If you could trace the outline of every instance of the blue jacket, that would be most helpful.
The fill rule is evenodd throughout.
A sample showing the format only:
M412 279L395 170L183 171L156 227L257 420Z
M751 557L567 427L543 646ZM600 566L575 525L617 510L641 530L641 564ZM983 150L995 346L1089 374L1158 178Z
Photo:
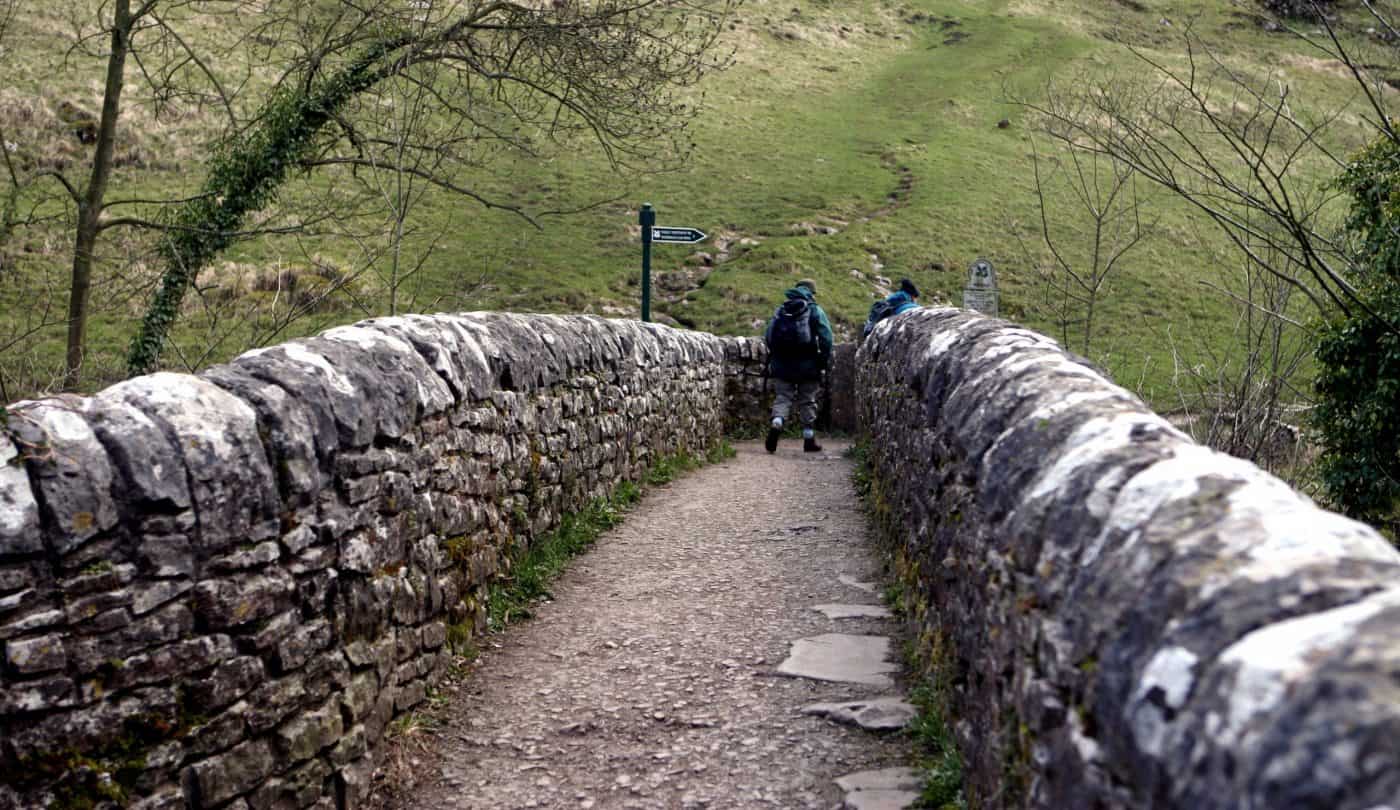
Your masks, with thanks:
M873 305L862 330L862 339L870 334L878 322L918 307L919 306L909 294L900 290Z
M886 301L896 306L892 315L897 315L919 306L912 297L902 290L897 291L886 298Z
M770 350L769 361L770 376L789 382L805 382L820 381L822 371L830 364L834 342L832 330L825 312L814 301L811 292L804 287L796 287L785 291L787 299L798 298L806 299L810 305L809 322L815 343L813 352L797 357L783 356ZM765 335L765 344L770 346L774 321L770 320Z

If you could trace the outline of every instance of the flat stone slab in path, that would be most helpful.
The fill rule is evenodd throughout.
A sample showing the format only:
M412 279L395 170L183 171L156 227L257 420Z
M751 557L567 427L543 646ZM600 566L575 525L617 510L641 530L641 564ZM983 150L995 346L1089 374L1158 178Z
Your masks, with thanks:
M838 581L842 584L861 591L872 594L876 592L876 583L871 581L862 581L848 574L842 574L838 576Z
M889 637L829 633L796 641L789 656L778 668L779 673L792 676L819 680L861 684L880 687L889 687L894 684L888 674L898 671L897 665L887 660L891 649Z
M912 742L907 735L873 733L800 712L805 705L850 701L853 688L884 696L898 690L774 675L794 640L829 632L833 622L812 607L854 597L832 574L844 572L865 582L878 579L881 568L851 481L851 464L834 440L826 454L803 454L792 446L770 456L758 442L737 444L738 458L702 469L648 492L642 502L551 585L552 600L531 606L536 618L477 641L482 653L464 678L443 684L445 706L377 753L371 807L404 810L519 810L528 807L588 810L685 810L689 808L761 810L834 810L847 801L837 777L910 763Z
M913 706L899 697L882 697L869 700L838 703L818 703L803 707L803 713L824 717L843 724L856 726L873 731L891 731L905 728L918 712Z
M813 607L813 609L821 612L831 619L872 618L891 618L891 613L887 608L877 605L855 604L821 604Z
M898 767L857 773L835 780L846 793L845 806L849 810L900 810L913 805L919 798L923 780L918 772L912 768Z

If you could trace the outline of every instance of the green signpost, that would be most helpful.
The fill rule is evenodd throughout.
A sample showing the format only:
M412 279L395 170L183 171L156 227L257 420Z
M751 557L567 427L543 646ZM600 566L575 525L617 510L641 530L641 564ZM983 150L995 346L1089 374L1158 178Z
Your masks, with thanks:
M651 246L653 242L664 244L694 244L704 240L708 236L698 229L682 227L656 227L656 212L650 203L644 203L640 211L639 219L642 239L642 291L641 318L643 322L651 322Z
M656 215L653 207L649 202L642 206L640 214L640 221L642 240L642 291L641 318L643 322L650 322L651 284L651 268L650 263L651 255L652 229L655 225Z

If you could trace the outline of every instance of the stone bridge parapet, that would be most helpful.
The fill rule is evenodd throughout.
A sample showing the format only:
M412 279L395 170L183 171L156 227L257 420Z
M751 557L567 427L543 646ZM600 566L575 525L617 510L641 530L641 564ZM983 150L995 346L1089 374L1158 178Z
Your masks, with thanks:
M1290 810L1378 810L1400 807L1400 554L1371 528L1325 511L1253 465L1198 446L1134 397L1038 334L965 311L945 308L916 311L881 323L857 357L861 418L869 434L877 514L904 575L923 649L946 682L972 806L984 808L1142 808Z
M753 343L627 321L479 313L464 315L375 319L252 353L196 376L164 373L133 379L89 397L66 397L11 406L0 448L0 807L264 808L357 806L373 767L373 750L392 719L419 706L450 663L449 646L469 642L486 621L486 585L508 569L513 553L558 525L561 516L641 476L660 455L703 451L723 437L729 390L755 384L725 357L753 357Z

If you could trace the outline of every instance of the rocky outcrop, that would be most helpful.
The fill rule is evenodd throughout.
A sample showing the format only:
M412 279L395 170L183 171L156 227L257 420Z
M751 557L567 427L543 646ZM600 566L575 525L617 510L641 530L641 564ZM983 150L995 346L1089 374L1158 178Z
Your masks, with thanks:
M965 311L924 309L884 322L866 342L857 360L862 418L871 438L876 507L912 590L923 647L946 679L972 805L987 808L1268 808L1356 810L1396 806L1400 775L1400 555L1370 528L1324 511L1254 466L1196 445L1132 396L1040 335Z
M449 650L483 628L486 586L508 567L512 554L558 524L561 516L643 474L656 457L677 451L699 452L720 438L726 421L726 354L744 356L737 342L653 325L594 318L476 314L372 320L243 356L197 376L155 373L89 396L12 405L0 450L0 808L83 807L110 802L136 808L355 807L373 767L373 750L391 720L421 704L450 660Z

